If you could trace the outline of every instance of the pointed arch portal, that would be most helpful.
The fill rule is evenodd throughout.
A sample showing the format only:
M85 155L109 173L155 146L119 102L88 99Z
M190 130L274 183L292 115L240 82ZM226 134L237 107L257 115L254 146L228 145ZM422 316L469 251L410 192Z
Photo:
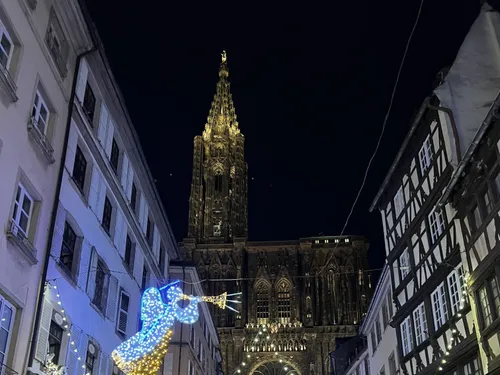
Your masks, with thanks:
M251 369L249 373L251 375L302 375L297 365L287 358L268 358L260 361L255 364Z

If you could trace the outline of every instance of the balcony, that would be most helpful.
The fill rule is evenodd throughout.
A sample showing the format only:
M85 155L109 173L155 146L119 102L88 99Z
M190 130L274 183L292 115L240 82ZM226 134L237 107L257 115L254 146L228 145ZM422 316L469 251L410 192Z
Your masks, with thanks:
M21 250L21 252L31 265L37 264L36 249L26 236L23 230L13 221L11 221L6 233L7 239Z
M2 363L0 363L0 375L18 375L18 373L11 368Z
M1 64L0 65L0 83L12 102L16 102L18 100L17 93L16 95L17 88L11 76L9 71Z
M33 140L40 148L47 160L49 164L56 162L53 155L54 151L48 139L45 135L40 129L33 116L28 123L28 132Z

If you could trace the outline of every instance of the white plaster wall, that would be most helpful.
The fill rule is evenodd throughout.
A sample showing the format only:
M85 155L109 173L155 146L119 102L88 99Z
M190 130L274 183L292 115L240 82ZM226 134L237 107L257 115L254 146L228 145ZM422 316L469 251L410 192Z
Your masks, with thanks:
M2 86L0 89L0 139L3 146L0 152L0 220L2 228L0 234L0 294L17 308L16 322L6 364L19 373L24 373L25 363L29 345L42 262L46 244L62 150L68 104L67 100L73 77L74 54L72 51L68 66L68 74L63 83L55 69L43 41L49 17L48 3L41 1L35 12L29 13L25 1L9 0L0 0L0 17L11 29L12 37L19 43L20 53L13 78L17 87L18 101L13 103L5 99ZM33 240L33 244L37 250L38 264L30 266L16 247L6 240L6 230L12 214L14 199L20 172L22 170L40 199L40 209ZM47 92L55 111L54 131L50 140L54 151L55 164L48 164L28 135L27 126L38 80L41 82Z

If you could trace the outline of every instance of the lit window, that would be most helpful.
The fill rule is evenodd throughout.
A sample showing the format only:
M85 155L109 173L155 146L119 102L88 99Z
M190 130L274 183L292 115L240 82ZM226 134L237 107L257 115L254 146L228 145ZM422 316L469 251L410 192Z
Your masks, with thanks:
M346 244L347 243L350 241L347 237L345 240Z
M418 345L427 339L428 336L427 323L425 315L425 310L424 305L422 302L413 312L413 320L415 329L416 337L416 344Z
M397 192L394 198L395 215L397 219L402 212L404 207L404 202L403 191L402 187L400 187Z
M413 348L413 340L412 333L411 320L409 315L401 324L401 333L402 343L403 355L407 355Z
M328 244L329 242L329 240L327 238L325 241L325 244Z
M267 324L269 317L269 287L266 283L262 282L258 285L256 293L257 293L257 324L262 325Z
M315 244L319 244L319 240L315 240Z
M444 283L441 283L431 295L432 307L433 311L434 323L435 330L437 330L447 321L448 315L448 308L446 303L445 288Z
M40 92L37 90L33 104L31 116L33 124L39 129L41 133L45 135L46 133L50 113L46 104Z
M431 234L431 238L433 243L437 240L442 233L443 233L445 225L444 220L443 213L442 209L434 209L428 216Z
M290 292L290 284L286 281L280 281L278 288L278 319L281 324L286 324L290 323L291 315Z
M335 243L339 243L341 241L339 239L335 239Z
M420 150L419 151L419 156L420 166L422 174L429 168L431 164L432 154L431 143L430 136L427 136Z
M12 218L13 227L12 230L15 234L21 234L26 238L28 233L33 207L34 202L33 200L26 190L23 185L19 184L17 190Z

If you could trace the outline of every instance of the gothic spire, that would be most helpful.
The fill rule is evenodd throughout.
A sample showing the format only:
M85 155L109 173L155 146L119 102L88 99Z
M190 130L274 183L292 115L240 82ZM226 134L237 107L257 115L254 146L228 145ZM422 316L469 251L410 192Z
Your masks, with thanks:
M203 134L204 141L210 141L214 135L230 137L233 141L235 136L240 133L236 116L228 79L229 72L228 72L226 51L223 51L221 55L221 62L219 70L219 80L216 87L216 91L207 120Z

